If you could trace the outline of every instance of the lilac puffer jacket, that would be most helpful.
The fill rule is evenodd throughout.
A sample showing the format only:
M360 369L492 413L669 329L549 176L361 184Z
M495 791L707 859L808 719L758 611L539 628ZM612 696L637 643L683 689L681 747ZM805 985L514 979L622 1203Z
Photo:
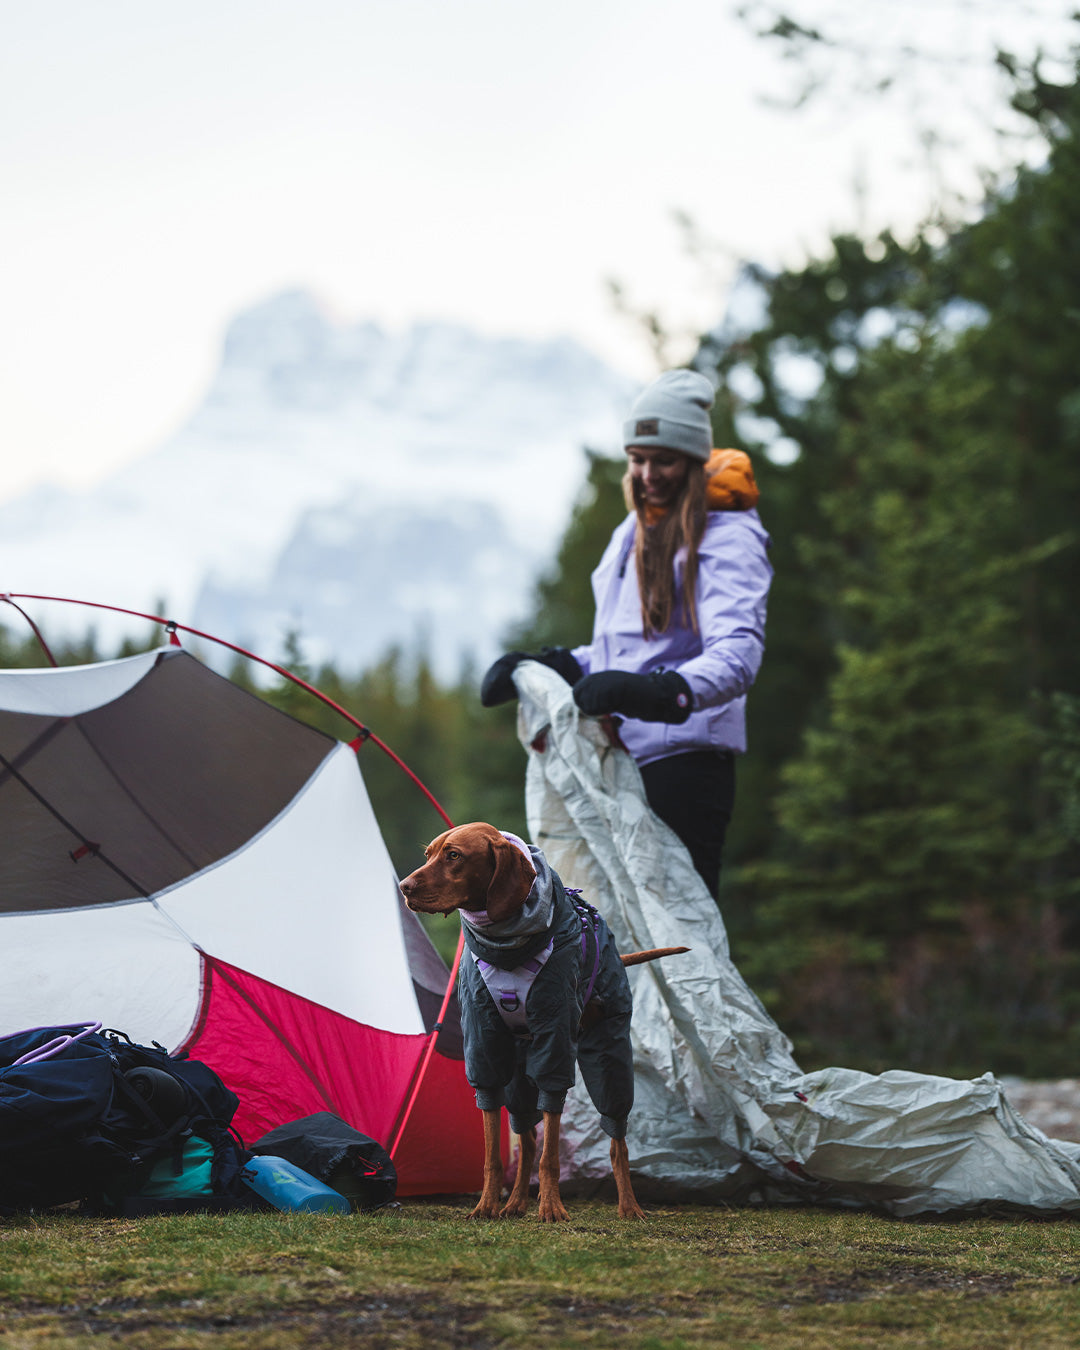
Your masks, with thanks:
M767 554L770 541L756 510L709 511L698 557L697 600L699 634L681 621L685 549L675 555L676 584L674 616L666 632L648 641L644 636L634 554L635 515L631 514L616 530L592 578L596 607L593 642L572 652L585 674L609 669L648 673L668 669L677 670L688 682L694 697L694 711L685 723L678 725L622 719L619 730L624 744L639 764L691 750L725 749L740 753L746 751L745 696L759 669L763 654L767 596L773 573Z

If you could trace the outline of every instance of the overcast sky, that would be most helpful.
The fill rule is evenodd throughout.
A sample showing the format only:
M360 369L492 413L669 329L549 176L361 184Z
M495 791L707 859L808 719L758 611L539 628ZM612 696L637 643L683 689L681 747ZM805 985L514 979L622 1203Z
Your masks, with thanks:
M822 103L796 115L762 103L790 88L790 69L719 0L40 0L0 0L0 448L3 499L45 478L76 487L155 445L195 406L216 363L225 323L240 308L290 286L310 287L334 314L398 327L426 317L458 320L487 332L526 335L572 334L628 374L653 375L646 344L612 306L605 281L618 277L634 301L659 308L675 327L694 331L719 317L726 261L713 279L686 258L671 212L684 209L734 257L795 262L837 228L909 225L925 210L931 177L911 153L911 126L904 103ZM915 38L937 24L941 43L986 46L990 23L1012 18L1019 48L1045 18L1068 10L1055 0L925 3L921 0L866 0L852 10ZM949 174L992 153L966 123ZM946 80L937 92L948 125ZM815 6L835 14L844 0Z

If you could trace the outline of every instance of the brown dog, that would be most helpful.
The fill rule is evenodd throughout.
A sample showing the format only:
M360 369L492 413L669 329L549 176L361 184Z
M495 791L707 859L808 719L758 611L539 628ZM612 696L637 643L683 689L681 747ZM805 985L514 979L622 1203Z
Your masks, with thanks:
M522 913L538 879L538 867L544 870L567 905L562 885L537 852L534 863L497 829L486 823L472 823L446 831L427 845L425 864L403 880L400 887L409 907L417 912L446 914L462 909L468 937L472 923L507 927ZM587 1006L591 1016L581 1017L579 1063L589 1091L605 1119L620 1130L614 1111L606 1118L596 1090L598 1064L617 1061L620 1072L629 1074L629 1102L633 1094L629 1028L630 993L621 967L688 949L674 948L616 956L603 920L590 911L596 936L595 965L599 969L604 958L610 1007L598 1011L591 1002ZM536 1128L522 1129L520 1166L508 1201L500 1208L504 1174L500 1151L501 1106L483 1107L485 1151L483 1192L470 1218L516 1217L526 1213L532 1168L536 1152ZM473 1064L483 1060L483 1048L474 1043L484 1019L491 1035L506 1037L490 994L480 982L467 955L459 988L466 1039L466 1061L474 1087ZM568 1218L559 1193L560 1110L542 1109L544 1140L539 1166L539 1216L545 1222ZM610 1155L618 1196L618 1211L621 1217L645 1217L632 1192L626 1138L612 1136ZM596 1024L606 1025L607 1039L602 1053L587 1053L587 1040ZM576 942L561 946L562 960L580 961Z

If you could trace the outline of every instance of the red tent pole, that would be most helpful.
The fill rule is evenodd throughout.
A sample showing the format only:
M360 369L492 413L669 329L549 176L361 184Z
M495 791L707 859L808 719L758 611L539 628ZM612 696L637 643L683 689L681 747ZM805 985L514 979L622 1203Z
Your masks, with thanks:
M377 735L339 704L314 686L284 667L229 641L167 618L107 604L63 597L10 593L0 594L0 599L13 605L29 622L52 664L56 665L37 626L15 601L20 600L31 600L71 604L123 614L161 625L175 639L175 632L181 631L197 638L212 642L267 667L284 678L304 689L340 715L359 730L362 739L370 739L401 768L425 796L449 828L454 825L446 811L422 781Z
M389 1155L393 1158L404 1134L409 1118L417 1100L432 1057L436 1047L437 1042L453 991L463 953L464 941L463 933L460 933L447 987L439 1013L429 1038L405 1108L400 1117L400 1121L388 1149Z
M15 599L10 594L0 594L0 600L8 603L21 614L31 628L51 666L55 668L58 664L45 640L43 635L39 628L32 618L22 607L15 603Z

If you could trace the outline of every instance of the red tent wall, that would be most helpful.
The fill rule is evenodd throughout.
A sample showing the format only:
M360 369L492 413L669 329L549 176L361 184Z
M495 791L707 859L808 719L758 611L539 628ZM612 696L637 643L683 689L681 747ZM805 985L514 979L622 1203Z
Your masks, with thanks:
M428 1037L401 1035L366 1026L205 954L200 1017L183 1049L212 1067L241 1100L234 1124L247 1143L281 1123L327 1109L388 1147L412 1088ZM482 1186L483 1148L481 1117L465 1078L463 1063L434 1054L394 1157L399 1179L398 1192L402 1196L477 1191Z

